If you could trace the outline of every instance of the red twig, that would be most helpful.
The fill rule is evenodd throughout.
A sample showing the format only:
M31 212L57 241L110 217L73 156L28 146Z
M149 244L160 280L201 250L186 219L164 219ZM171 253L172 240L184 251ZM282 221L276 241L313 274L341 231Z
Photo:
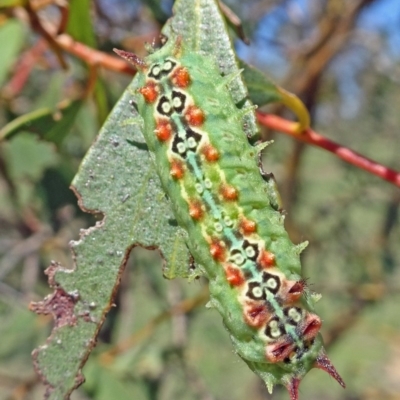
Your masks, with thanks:
M296 123L284 119L275 115L257 112L257 119L262 125L289 135L300 141L325 149L333 153L345 161L379 177L399 187L400 187L400 172L394 170L384 166L348 148L338 144L317 133L310 128L300 134L296 132Z
M345 161L400 187L400 173L365 157L358 153L336 143L320 135L311 129L299 134L296 129L298 124L284 119L275 115L257 112L258 121L262 124L268 127L290 135L296 139L330 151ZM50 43L55 47L60 48L74 55L83 60L92 66L102 66L108 69L131 75L133 75L137 72L131 66L124 61L100 51L91 48L79 42L73 40L69 35L62 34L51 38ZM37 26L42 27L35 18L33 22Z
M42 39L38 41L30 48L25 51L20 57L13 71L13 74L9 81L3 89L3 96L5 92L5 97L11 98L17 96L23 89L26 83L30 76L32 70L37 64L38 60L45 51L48 46L46 41Z
M76 41L70 36L66 34L63 34L56 37L55 40L59 47L86 62L90 65L96 65L101 66L107 69L112 70L130 75L135 75L136 70L123 60L117 57L89 47L82 43Z

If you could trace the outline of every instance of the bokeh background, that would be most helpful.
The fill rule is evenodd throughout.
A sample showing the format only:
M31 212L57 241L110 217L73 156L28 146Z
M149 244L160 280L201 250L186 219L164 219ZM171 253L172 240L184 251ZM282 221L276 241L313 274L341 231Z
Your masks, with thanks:
M0 400L43 399L44 389L33 369L30 353L50 335L52 318L33 314L28 309L29 302L41 300L50 291L43 271L53 259L70 268L74 267L68 242L79 237L79 230L94 225L96 218L80 211L69 185L104 120L131 79L128 74L90 64L56 46L57 28L86 45L109 54L114 46L145 55L144 44L158 37L162 26L171 13L172 1L147 0L31 0L0 0L0 389ZM330 357L348 385L344 391L323 371L312 371L300 385L300 399L400 400L400 264L399 189L336 158L332 154L264 129L262 137L275 142L265 153L264 168L275 173L287 215L286 225L293 242L311 241L303 256L304 274L313 290L324 294L317 308L324 321L322 330ZM225 2L240 18L250 45L235 41L239 56L259 68L282 86L300 96L311 112L313 128L327 137L395 169L400 170L400 2L396 0L229 0ZM288 399L288 394L280 387L270 396L262 383L234 353L217 311L206 310L207 286L206 281L163 280L159 253L136 248L132 253L118 293L95 348L84 369L87 382L71 395L71 399L199 400ZM291 118L283 109L272 106L267 110ZM181 305L187 312L175 315L169 310Z

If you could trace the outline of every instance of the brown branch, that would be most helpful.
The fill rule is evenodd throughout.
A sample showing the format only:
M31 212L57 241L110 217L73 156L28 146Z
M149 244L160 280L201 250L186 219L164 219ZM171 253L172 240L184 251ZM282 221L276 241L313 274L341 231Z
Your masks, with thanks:
M45 40L41 39L36 42L33 46L25 51L19 58L13 71L13 74L3 89L3 96L9 99L17 96L24 88L26 83L30 76L32 70L36 65L39 59L49 46Z
M59 6L61 17L58 26L53 29L46 29L41 22L33 7L28 2L26 8L32 28L35 31L47 41L59 60L61 67L67 69L67 64L63 57L62 50L74 55L91 66L102 66L107 69L135 76L136 70L124 61L108 54L89 47L82 43L76 41L70 36L66 34L56 34L62 33L65 28L68 15L68 10L64 7Z
M322 75L327 66L338 53L348 44L356 19L363 8L370 4L376 0L362 0L351 2L348 7L338 6L336 1L334 0L327 11L318 23L320 34L311 45L299 51L286 80L285 87L289 87L290 91L296 93L299 97L303 97L312 85L314 81Z
M310 129L302 134L296 134L294 127L294 123L274 115L258 112L257 116L260 123L268 127L287 134L302 142L316 146L332 152L345 161L369 172L400 187L400 173L363 156L356 152L338 144L322 136ZM53 48L56 47L58 51L62 49L67 52L74 55L92 66L101 66L107 69L135 76L136 70L123 60L98 50L94 49L74 40L70 35L63 34L53 37L49 32L44 29L36 15L32 10L28 9L32 24L37 31L45 37ZM345 24L347 30L354 21L355 16L361 8L374 0L362 0L353 9L351 15ZM330 52L331 55L336 52Z
M32 29L43 37L49 44L49 45L53 50L60 64L63 69L67 69L67 64L57 43L54 38L53 34L46 29L41 23L40 19L31 5L28 1L25 7L29 17L30 22Z
M328 65L347 44L352 33L354 24L359 13L366 4L375 0L358 0L347 4L341 1L327 0L324 4L324 10L315 22L317 35L310 37L299 46L299 50L292 51L291 64L289 72L284 80L283 85L302 99L312 118L314 113L322 78ZM284 166L285 178L281 184L280 189L285 209L289 216L286 222L286 227L292 236L298 236L298 230L294 222L291 211L295 204L301 183L299 176L300 167L306 147L304 142L296 142L292 147L291 153ZM273 108L273 114L283 115L282 105Z
M367 158L358 153L336 143L320 135L309 128L304 134L296 134L295 123L274 115L257 112L258 120L261 124L270 128L287 134L301 141L327 150L335 154L340 158L349 163L367 171L400 187L400 173ZM91 65L97 65L113 71L124 73L130 75L134 75L137 71L123 60L94 49L74 40L69 35L63 34L56 37L56 40L60 47Z
M101 66L107 69L133 76L137 71L126 62L120 58L116 57L95 49L89 47L82 43L76 41L70 36L66 34L63 34L56 37L55 40L62 49L84 61L90 65L94 65Z
M382 165L366 157L319 134L311 129L308 129L301 134L296 133L296 123L284 119L278 116L270 114L266 114L261 112L257 112L257 118L259 123L265 126L276 130L291 136L298 140L314 146L322 148L333 153L343 160L353 165L379 177L399 187L400 187L400 172L394 170L388 167Z

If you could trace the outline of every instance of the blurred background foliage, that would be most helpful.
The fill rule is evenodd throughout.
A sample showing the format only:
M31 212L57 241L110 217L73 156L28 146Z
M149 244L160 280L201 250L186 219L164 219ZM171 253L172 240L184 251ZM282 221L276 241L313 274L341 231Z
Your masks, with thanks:
M30 351L45 341L53 324L51 318L30 313L27 306L50 292L43 272L53 258L66 267L74 267L67 242L78 237L80 229L94 225L96 218L80 211L69 185L97 132L129 81L130 75L86 62L57 43L59 33L108 54L114 46L145 55L144 42L152 42L171 13L172 1L150 0L30 0L0 0L0 299L0 400L43 399L43 388L31 364ZM400 399L400 302L399 189L324 152L265 129L262 136L276 143L265 152L264 168L274 172L287 214L287 227L294 242L311 241L303 256L304 272L312 289L324 295L317 308L324 321L322 331L330 356L349 387L343 391L324 372L312 371L300 385L301 399ZM394 169L400 169L399 151L400 147L400 2L396 0L230 0L225 2L240 18L251 45L237 41L238 55L268 74L287 89L299 95L310 110L313 128L326 136ZM159 254L135 248L132 254L118 293L95 348L84 369L87 382L71 395L72 399L196 400L287 399L287 392L278 387L272 396L232 352L230 341L217 313L204 308L206 286L205 281L163 280ZM168 312L178 304L187 312L178 314ZM285 111L276 106L268 111L285 115Z

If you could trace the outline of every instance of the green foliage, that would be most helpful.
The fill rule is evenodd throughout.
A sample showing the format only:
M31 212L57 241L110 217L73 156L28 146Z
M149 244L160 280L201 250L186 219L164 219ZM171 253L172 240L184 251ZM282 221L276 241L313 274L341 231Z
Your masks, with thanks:
M243 72L242 76L248 91L250 100L255 104L262 106L269 103L278 102L282 101L282 96L277 89L277 86L268 79L265 75L255 68L248 65L244 62L240 60L239 66L243 68Z
M9 139L16 134L24 131L27 132L34 133L46 140L54 143L60 145L62 141L70 131L75 121L77 114L81 107L82 103L80 100L71 102L67 101L60 104L54 109L46 108L41 108L16 118L0 130L0 140Z
M94 48L96 47L96 39L94 34L94 30L92 24L92 20L90 16L90 0L71 0L69 3L69 17L66 31L76 40Z
M69 312L74 314L77 323L73 326L66 325L56 328L47 344L34 355L39 370L51 387L51 398L56 399L70 393L77 384L76 377L92 347L87 343L92 343L106 312L111 308L112 295L120 278L131 248L135 245L160 249L168 267L164 272L166 276L171 275L188 274L189 257L183 241L184 234L177 227L165 196L154 173L153 165L140 132L140 120L131 118L129 100L131 96L129 88L112 112L101 132L98 139L85 158L78 174L74 180L73 185L84 209L103 213L105 218L103 223L81 235L81 240L73 245L76 268L73 273L60 269L55 269L55 281L68 298L76 296ZM54 304L58 304L58 299L54 297ZM44 308L51 310L50 305Z
M0 26L0 41L2 44L2 56L0 59L0 86L3 84L9 73L11 68L15 63L24 42L24 30L22 25L19 21L11 20Z

